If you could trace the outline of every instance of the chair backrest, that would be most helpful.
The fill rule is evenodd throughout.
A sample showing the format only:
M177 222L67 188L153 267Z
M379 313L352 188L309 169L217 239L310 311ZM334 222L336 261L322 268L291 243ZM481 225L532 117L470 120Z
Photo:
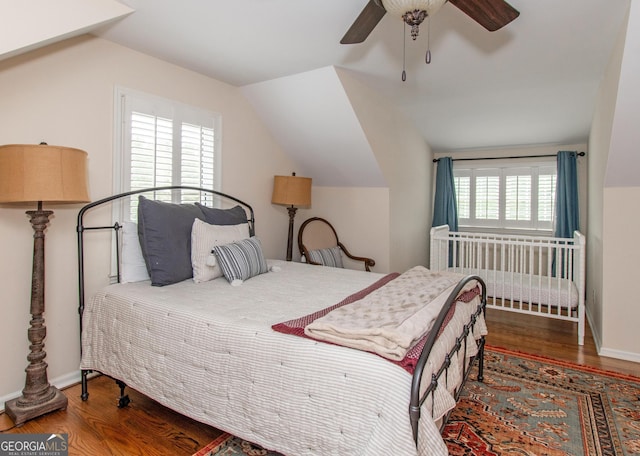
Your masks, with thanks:
M318 217L314 217L305 221L301 226L298 235L298 241L300 252L303 256L307 251L330 248L334 247L338 245L338 237L336 232L332 225L326 220Z

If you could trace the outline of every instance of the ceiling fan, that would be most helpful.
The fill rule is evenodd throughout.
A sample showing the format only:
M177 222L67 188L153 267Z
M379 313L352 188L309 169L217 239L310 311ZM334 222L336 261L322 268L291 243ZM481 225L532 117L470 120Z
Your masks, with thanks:
M412 39L416 39L419 26L425 18L432 15L447 1L461 10L489 31L495 31L505 26L519 16L519 12L504 0L370 0L339 43L344 44L351 44L360 43L364 41L387 12L402 18L406 23L412 27Z

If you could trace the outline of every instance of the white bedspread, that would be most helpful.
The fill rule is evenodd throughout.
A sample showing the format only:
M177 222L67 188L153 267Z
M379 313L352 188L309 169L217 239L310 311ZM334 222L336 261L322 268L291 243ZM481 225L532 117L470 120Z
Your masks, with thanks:
M270 326L329 306L380 279L379 274L277 261L282 270L254 277L238 287L231 286L222 278L199 284L188 281L165 287L151 287L148 282L112 285L100 292L86 305L83 321L83 352L81 368L96 370L126 382L130 386L178 412L289 456L298 455L447 455L446 447L426 408L420 423L420 449L416 451L408 417L408 406L411 376L400 367L370 353L275 332ZM441 339L453 344L460 324L455 316ZM447 397L437 400L438 417L453 405ZM469 312L471 305L458 305L456 315ZM434 364L445 355L442 346L434 356ZM486 332L482 323L477 333Z

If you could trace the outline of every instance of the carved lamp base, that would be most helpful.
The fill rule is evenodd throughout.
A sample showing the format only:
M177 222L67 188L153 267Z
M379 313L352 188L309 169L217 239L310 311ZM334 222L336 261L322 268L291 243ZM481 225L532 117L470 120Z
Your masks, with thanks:
M13 420L16 425L20 425L27 421L47 413L66 408L68 401L67 397L54 386L49 386L42 399L38 400L30 399L26 399L24 396L5 402L5 413Z
M45 360L44 342L46 335L46 328L44 318L44 291L45 287L44 260L44 247L45 229L53 212L42 210L40 201L38 204L38 211L27 211L34 231L34 241L31 302L30 310L32 317L28 331L28 337L30 344L30 352L27 357L29 364L25 370L26 374L25 387L22 391L22 396L16 399L5 402L5 410L8 416L18 425L46 413L65 408L67 404L67 398L56 388L49 384L47 377L47 364Z

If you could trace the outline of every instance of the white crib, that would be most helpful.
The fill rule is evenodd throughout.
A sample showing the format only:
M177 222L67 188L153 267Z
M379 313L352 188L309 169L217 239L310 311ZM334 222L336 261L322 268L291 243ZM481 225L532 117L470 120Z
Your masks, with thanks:
M477 274L485 280L487 287L488 307L572 321L578 323L578 345L584 345L585 317L585 236L576 230L573 238L562 238L481 233L451 232L447 225L431 228L430 269L435 270L449 270L465 274Z

